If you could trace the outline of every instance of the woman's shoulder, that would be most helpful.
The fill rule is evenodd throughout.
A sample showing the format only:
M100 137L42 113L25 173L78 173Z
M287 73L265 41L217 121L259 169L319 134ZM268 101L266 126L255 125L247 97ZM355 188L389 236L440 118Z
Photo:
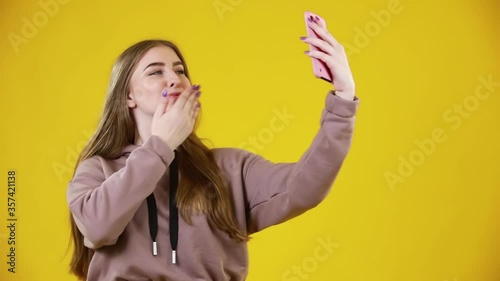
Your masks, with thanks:
M77 167L77 173L87 171L97 172L98 171L102 172L106 174L114 172L118 170L125 165L126 159L129 154L124 154L114 158L107 158L100 155L95 155L85 159L80 162Z
M259 155L247 150L239 148L229 147L223 147L221 148L215 148L211 149L214 158L217 163L223 170L228 171L241 170L255 159L258 158L262 158Z
M247 157L248 151L239 148L225 147L221 147L219 148L212 148L211 151L215 159L218 163L221 162L237 162L242 161L243 158Z
M241 161L245 159L254 155L253 153L247 150L241 148L231 147L222 147L218 148L212 148L211 150L216 160L231 161Z

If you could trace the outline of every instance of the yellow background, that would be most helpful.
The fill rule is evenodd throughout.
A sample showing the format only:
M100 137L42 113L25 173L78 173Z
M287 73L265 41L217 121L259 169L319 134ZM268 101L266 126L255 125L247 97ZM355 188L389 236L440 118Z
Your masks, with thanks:
M296 161L307 148L318 128L320 114L329 85L313 77L310 60L303 52L308 47L298 39L305 34L303 12L308 9L324 17L332 34L343 44L360 48L349 56L361 102L352 149L329 197L319 206L298 218L255 235L249 245L250 263L248 281L258 280L483 281L500 280L499 174L500 142L500 86L464 118L456 113L449 115L462 120L460 126L443 116L465 100L471 102L481 76L500 83L499 53L500 5L495 0L434 1L426 0L400 0L397 13L390 12L391 20L381 21L374 16L397 2L387 0L351 1L268 1L261 0L119 1L114 2L67 0L43 22L43 9L37 0L0 2L1 131L0 192L0 280L75 280L67 272L68 257L65 253L69 237L65 192L77 154L95 127L101 110L112 63L122 50L137 41L153 37L171 39L179 44L186 57L194 83L202 85L203 116L199 134L210 139L215 147L238 146L250 137L262 135L275 115L275 110L287 112L296 116L256 152L273 161ZM17 274L7 273L7 172L10 168L17 171ZM402 175L397 169L404 159L419 155L418 141L431 138L435 129L443 131L446 140L435 147L410 174L391 187L386 178L387 173ZM23 36L24 18L33 24L35 14L40 25L24 42L15 48L9 38L13 34ZM338 246L325 260L318 260L314 254L321 240L330 240ZM358 37L368 28L371 35L362 44ZM294 273L294 266L302 271L301 275Z

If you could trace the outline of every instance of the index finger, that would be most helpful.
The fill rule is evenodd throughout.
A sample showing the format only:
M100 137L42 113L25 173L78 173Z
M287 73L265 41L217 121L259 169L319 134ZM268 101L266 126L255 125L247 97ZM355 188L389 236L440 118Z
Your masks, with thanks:
M167 95L167 91L165 88L162 92L162 97L161 95L160 101L154 114L154 118L158 118L162 116L165 112L166 108L167 108L169 99L168 99Z
M176 107L180 109L184 108L185 104L187 103L188 99L192 94L198 90L200 86L198 85L194 85L190 88L182 92L177 99L173 107Z
M340 45L340 44L327 29L326 22L323 18L316 16L312 16L313 20L313 21L308 23L311 28L320 38L326 41L331 45L335 47Z

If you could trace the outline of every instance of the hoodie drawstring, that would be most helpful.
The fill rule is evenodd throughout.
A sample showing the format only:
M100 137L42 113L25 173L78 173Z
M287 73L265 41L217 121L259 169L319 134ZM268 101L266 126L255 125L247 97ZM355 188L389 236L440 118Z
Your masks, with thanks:
M175 198L176 198L177 189L178 185L178 171L177 154L174 150L175 156L169 168L170 172L169 206L170 216L169 224L170 232L170 240L172 251L172 264L177 264L177 253L178 235L179 227L178 214L178 210ZM156 238L158 230L158 220L157 207L154 195L152 192L147 198L147 203L149 223L149 228L150 234L153 244L152 254L156 256L158 252L157 243Z

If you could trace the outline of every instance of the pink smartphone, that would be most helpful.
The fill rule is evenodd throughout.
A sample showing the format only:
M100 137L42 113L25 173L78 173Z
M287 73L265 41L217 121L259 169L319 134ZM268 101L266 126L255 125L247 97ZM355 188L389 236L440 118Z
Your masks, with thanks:
M315 76L324 80L330 83L333 81L333 77L327 65L322 61L316 58L312 58L313 72ZM307 37L314 37L319 38L319 36L309 27L308 22L308 18L314 19L317 17L321 23L325 24L325 20L319 16L307 10L304 15L307 32ZM310 44L309 45L310 51L317 50L321 50L316 47Z

